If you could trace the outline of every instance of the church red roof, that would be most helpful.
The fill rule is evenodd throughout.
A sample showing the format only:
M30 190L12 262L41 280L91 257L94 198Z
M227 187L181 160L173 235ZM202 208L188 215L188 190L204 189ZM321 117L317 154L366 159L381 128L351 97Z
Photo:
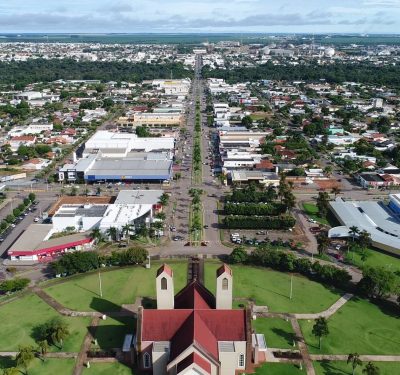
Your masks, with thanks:
M226 273L230 275L232 275L232 271L228 265L224 264L219 268L218 268L217 272L217 276L218 278L221 274Z
M142 341L171 341L171 357L174 358L192 344L197 344L215 358L218 358L218 341L246 341L246 333L245 310L188 309L179 309L175 310L143 310L142 315Z
M147 342L166 341L170 342L170 362L176 358L188 348L193 345L208 359L218 361L218 341L246 341L246 313L244 309L230 310L215 309L215 298L211 292L195 279L190 283L175 296L175 309L141 310L141 342ZM199 355L199 359L194 357L182 360L178 365L187 367L194 362L208 372L210 364ZM223 265L217 271L218 276L224 273L233 274L229 266ZM158 274L173 271L165 265L158 270Z
M179 373L194 363L200 367L209 374L211 373L211 364L205 359L198 354L194 352L190 354L180 362L178 363L177 368L177 373Z
M164 264L158 269L157 274L158 277L161 273L165 272L171 277L173 277L173 273L172 269L166 264Z
M195 280L190 283L175 296L175 309L187 308L194 309L208 309L215 308L215 297L200 283Z

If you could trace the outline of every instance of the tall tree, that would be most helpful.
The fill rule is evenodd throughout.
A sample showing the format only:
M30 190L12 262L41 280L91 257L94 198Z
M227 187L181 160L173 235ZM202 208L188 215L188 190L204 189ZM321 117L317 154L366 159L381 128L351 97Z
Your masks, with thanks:
M106 233L109 238L113 241L117 241L118 232L117 228L113 227L111 227L107 229Z
M49 345L47 339L43 339L45 340L40 340L37 342L38 348L38 352L39 352L42 359L44 362L44 360L49 348Z
M314 325L312 329L312 334L318 338L319 340L319 349L321 349L322 337L328 336L329 332L327 321L324 317L321 317L317 318Z
M353 226L349 227L349 233L352 237L354 242L354 240L356 235L358 235L359 231L360 232L358 227L357 226Z
M361 366L362 364L362 362L358 353L351 353L348 355L347 364L351 363L352 367L352 375L354 375L356 370L357 366Z
M52 328L51 339L52 339L54 343L56 343L60 344L60 349L64 348L63 347L64 340L68 337L70 332L69 333L68 325L61 319L57 321L57 322Z
M318 248L318 252L320 255L325 254L329 246L330 242L330 240L326 231L323 231L318 234L317 239Z
M99 242L103 239L103 237L102 233L99 228L94 228L91 232L90 236L98 243Z
M372 362L368 362L364 369L362 371L363 374L370 375L380 375L380 371L379 367L378 367L374 364Z
M28 367L35 357L35 351L33 347L31 346L19 346L18 350L18 354L16 356L16 362L18 367L20 367L24 368L25 372L26 375L28 375Z

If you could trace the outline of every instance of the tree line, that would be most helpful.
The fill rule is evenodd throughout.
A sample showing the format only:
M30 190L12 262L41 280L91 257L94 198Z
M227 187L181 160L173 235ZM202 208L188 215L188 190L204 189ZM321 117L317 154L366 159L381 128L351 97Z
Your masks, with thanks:
M104 82L113 81L118 81L141 82L141 81L159 78L169 78L172 74L174 78L181 78L192 77L193 72L186 69L182 63L167 63L163 64L157 63L152 64L142 63L133 63L125 61L105 62L96 62L76 61L72 59L52 59L48 60L42 59L31 60L20 62L0 62L0 84L16 85L15 88L21 89L28 84L36 82L52 82L60 79L69 80L99 80Z
M245 67L230 69L211 69L208 67L203 67L203 78L222 78L231 83L262 80L283 80L292 81L296 80L315 81L323 79L330 83L340 83L348 81L377 85L385 85L396 88L400 88L400 66L396 65L383 66L378 69L372 64L367 62L353 63L337 63L329 65L320 65L314 62L308 64L296 65L275 65L271 62L254 67Z
M147 250L139 247L132 247L125 251L117 252L112 252L112 254L108 256L102 256L94 252L75 252L66 254L58 260L52 263L51 264L51 269L55 275L64 275L66 276L86 272L97 269L103 265L108 266L119 266L143 264L146 261L148 254Z

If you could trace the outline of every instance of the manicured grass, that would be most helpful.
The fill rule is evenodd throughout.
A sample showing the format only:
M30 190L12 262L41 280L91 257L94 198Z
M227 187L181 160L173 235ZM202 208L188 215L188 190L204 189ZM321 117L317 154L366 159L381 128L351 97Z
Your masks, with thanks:
M276 363L269 363L265 364L261 367L257 368L255 375L305 375L306 373L305 369L301 370L297 366L292 364Z
M136 373L132 369L125 365L121 363L117 362L111 363L91 363L90 368L84 368L83 375L89 375L91 374L96 375L135 375Z
M252 322L253 328L256 333L260 333L265 335L267 347L271 348L288 349L293 349L293 341L295 336L290 323L283 319L277 318L258 318Z
M313 219L319 223L326 225L329 225L328 219L318 216L318 209L316 205L312 203L303 203L303 208L306 214L312 219Z
M124 338L126 334L133 334L136 330L136 319L129 317L121 317L116 319L108 318L105 320L100 320L99 324L96 328L95 337L98 342L98 347L101 349L122 348Z
M361 268L365 266L375 266L373 267L379 266L387 268L393 271L400 271L400 258L385 254L374 249L367 249L367 259L362 263L360 252L350 252L346 257L349 261L358 267Z
M319 361L313 363L315 371L317 375L352 375L352 369L351 364L347 364L346 361ZM391 375L400 374L400 362L373 362L380 370L380 375ZM362 375L362 370L368 362L364 362L363 365L356 368L355 375Z
M318 340L311 333L314 321L300 321L301 327L310 351L314 353L344 354L356 352L360 354L373 354L400 355L400 340L399 336L400 328L400 320L396 314L390 315L387 313L383 312L381 308L365 300L350 300L337 312L332 317L328 319L329 335L322 340L322 347L321 352L318 348Z
M59 316L57 312L49 306L34 294L30 294L22 298L1 306L0 311L1 332L0 339L0 351L13 351L17 350L19 345L36 345L32 335L33 328L44 323L55 316ZM90 323L90 318L76 318L61 317L68 323L69 327L70 335L65 341L62 351L77 352L79 351L85 334ZM55 346L51 346L51 351L59 351Z
M311 281L304 277L300 276L293 276L293 296L292 300L289 299L291 275L264 268L260 268L240 265L233 265L233 289L234 297L249 298L255 300L257 305L267 305L270 311L276 312L307 313L320 312L330 307L340 297L339 293L328 289L321 284ZM205 272L205 285L215 294L215 274L216 270L221 264L217 262L207 262Z
M122 304L133 304L137 296L149 297L153 298L156 296L155 285L156 270L161 266L162 262L152 262L152 266L150 270L140 266L119 269L117 268L110 271L103 271L101 274L103 297L102 299L99 294L99 277L97 272L75 276L62 283L47 287L45 291L62 304L71 309L81 311L119 311ZM173 269L174 273L175 291L179 291L186 284L187 270L187 261L170 261L169 259L168 263Z
M56 374L61 375L67 375L72 374L75 362L75 359L54 359L46 359L44 362L39 359L34 359L28 368L29 375L52 375ZM15 360L8 357L0 357L0 368L15 367L16 365Z

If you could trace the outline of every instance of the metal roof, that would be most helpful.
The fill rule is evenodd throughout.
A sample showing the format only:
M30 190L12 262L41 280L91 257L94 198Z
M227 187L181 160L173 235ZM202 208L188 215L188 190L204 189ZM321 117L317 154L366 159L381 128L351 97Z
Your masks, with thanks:
M343 225L344 226L333 228L329 231L329 237L344 237L347 227L347 236L349 236L349 228L353 226L357 227L360 231L364 230L370 233L372 242L376 245L380 244L393 249L400 250L400 224L399 215L392 211L381 202L365 201L352 201L346 202L339 198L329 204Z

